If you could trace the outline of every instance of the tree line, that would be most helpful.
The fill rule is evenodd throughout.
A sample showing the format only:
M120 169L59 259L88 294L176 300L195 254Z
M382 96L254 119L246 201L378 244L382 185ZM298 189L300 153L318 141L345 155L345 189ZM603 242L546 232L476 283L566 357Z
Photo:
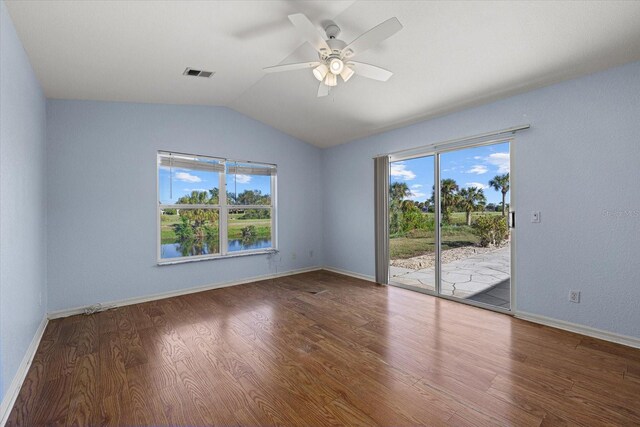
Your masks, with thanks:
M460 188L454 179L441 179L440 197L442 209L442 224L450 224L452 212L465 212L467 225L471 226L472 212L501 209L502 217L506 216L507 206L505 202L509 187L509 173L497 175L489 181L489 187L502 194L502 203L498 206L486 203L486 197L482 188L472 187ZM432 189L432 197L423 202L417 202L406 199L412 195L406 182L394 182L389 186L390 206L390 232L393 234L413 228L432 229L433 225L421 212L434 212L435 185Z
M173 226L179 240L183 241L209 239L217 238L217 228L216 224L219 218L219 213L217 209L185 209L178 210L172 209L165 209L165 214L172 215L179 214L181 222ZM246 190L238 194L227 192L227 205L238 205L239 209L243 205L270 205L271 201L270 195L263 195L261 190ZM219 188L214 188L207 191L192 191L190 194L180 197L175 204L190 205L219 205ZM243 213L242 219L251 219L270 218L269 209L245 209Z

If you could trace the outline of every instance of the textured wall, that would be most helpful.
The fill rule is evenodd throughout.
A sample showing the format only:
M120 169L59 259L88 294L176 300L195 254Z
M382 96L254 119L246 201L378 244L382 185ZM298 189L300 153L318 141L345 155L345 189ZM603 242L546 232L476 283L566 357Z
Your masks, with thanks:
M160 293L243 279L271 273L322 265L321 200L320 150L229 109L217 107L184 106L49 100L47 106L48 176L48 209L49 311ZM270 264L266 255L260 255L163 266L156 266L156 153L159 149L278 164L279 247L282 261Z
M45 98L16 32L4 2L0 1L0 235L0 394L3 398L45 313L46 303L46 251L45 154Z
M640 169L640 63L633 63L604 72L561 83L480 107L467 110L328 149L323 152L324 188L323 196L324 248L325 263L330 266L370 276L374 275L373 155L380 154L529 123L533 129L519 134L513 147L514 167L512 174L514 181L513 206L520 213L517 230L516 301L518 310L533 313L640 338L640 270L636 262L640 253ZM582 303L568 303L569 289L582 290ZM542 223L534 224L528 222L530 211L542 211ZM625 211L629 214L609 214L605 211Z

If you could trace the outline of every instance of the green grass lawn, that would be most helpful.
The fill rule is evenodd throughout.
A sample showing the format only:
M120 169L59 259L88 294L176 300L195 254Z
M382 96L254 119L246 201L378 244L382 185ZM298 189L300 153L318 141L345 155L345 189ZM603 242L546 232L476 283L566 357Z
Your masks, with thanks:
M242 238L242 228L252 225L256 228L256 237L261 238L267 238L271 237L271 219L241 219L242 214L229 214L229 226L228 239L237 239ZM175 243L177 240L174 230L174 226L180 222L180 215L161 215L161 243Z
M428 254L434 253L435 249L435 231L413 230L402 236L392 236L390 240L390 259L405 259ZM451 224L443 227L442 232L442 240L441 244L443 250L467 246L474 246L479 244L479 238L473 232L473 228L466 225L466 214L463 212L454 212L451 216ZM501 215L501 212L477 212L472 214L472 222L478 215ZM433 216L433 213L427 213L428 216Z
M466 225L466 212L453 212L451 215L451 225ZM497 216L501 215L501 212L472 212L472 223L474 219L481 215L486 215ZM434 213L427 213L428 216L433 217Z
M409 237L396 237L390 239L390 255L391 259L406 259L435 252L435 237L434 233L417 233ZM443 229L441 246L443 250L466 246L473 246L479 243L478 237L472 232L470 227L465 226L448 226Z

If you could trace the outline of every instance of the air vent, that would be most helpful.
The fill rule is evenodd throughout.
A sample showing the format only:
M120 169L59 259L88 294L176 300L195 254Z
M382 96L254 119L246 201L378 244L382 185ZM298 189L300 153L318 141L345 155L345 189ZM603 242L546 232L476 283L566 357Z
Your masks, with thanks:
M187 67L183 73L183 75L187 76L200 77L208 78L212 76L215 72L194 69Z

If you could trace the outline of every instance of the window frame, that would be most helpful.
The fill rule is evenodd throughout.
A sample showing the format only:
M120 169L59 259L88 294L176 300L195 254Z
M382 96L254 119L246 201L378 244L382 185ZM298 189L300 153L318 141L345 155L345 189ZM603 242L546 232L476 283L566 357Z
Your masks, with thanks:
M278 251L277 212L277 164L251 161L230 159L205 155L193 154L164 150L157 150L156 155L156 213L157 229L156 256L158 265L167 265L218 259L222 259L264 254L270 254ZM219 161L223 166L224 170L218 173L218 181L219 197L218 204L162 204L160 198L160 157L168 155L180 155ZM197 255L173 258L161 258L162 246L161 211L164 209L199 209L218 210L218 232L219 252L215 254ZM274 171L270 176L271 193L270 198L272 202L268 205L236 205L227 203L227 163L235 163L252 164L268 167ZM229 211L236 209L270 209L271 231L271 248L232 251L228 251L228 223Z

